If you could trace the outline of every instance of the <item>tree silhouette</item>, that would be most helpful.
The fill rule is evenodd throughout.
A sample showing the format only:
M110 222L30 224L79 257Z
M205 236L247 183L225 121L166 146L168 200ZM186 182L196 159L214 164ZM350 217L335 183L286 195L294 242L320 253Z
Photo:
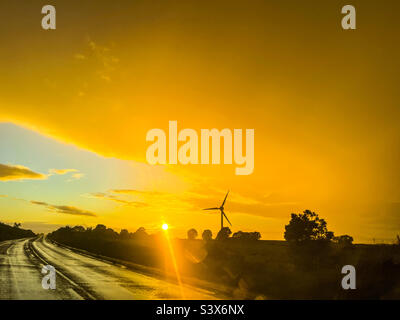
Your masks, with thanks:
M229 227L223 227L218 233L216 239L217 240L225 240L229 238L229 237L232 233L232 232Z
M35 236L35 232L34 234L31 230L20 229L21 224L17 223L12 226L0 222L0 242L5 240L9 240L22 238L26 238Z
M202 234L202 238L204 241L208 241L212 240L212 231L208 229L207 229L205 230L204 230Z
M141 227L137 229L137 231L132 234L132 237L133 239L142 240L148 239L149 236L144 227Z
M102 224L98 224L93 231L96 232L105 232L107 228L106 226Z
M333 232L327 230L327 224L325 220L319 218L318 214L309 210L305 210L302 214L291 214L291 219L288 225L285 226L285 230L284 237L286 241L293 242L300 242L312 240L331 240L334 236Z
M111 228L107 228L106 226L102 224L98 224L92 231L92 233L95 237L99 238L116 239L119 237L119 234L112 229Z
M258 232L249 232L237 231L239 232L235 232L232 236L232 238L240 240L249 240L251 241L258 240L261 238L261 234Z
M340 245L343 246L351 246L354 239L351 236L347 235L340 235L342 236L335 237L332 239Z
M128 230L127 229L123 229L121 230L119 235L122 240L126 240L130 238L130 234Z
M189 240L193 240L197 238L198 234L197 230L193 228L191 229L189 229L187 233L187 236Z
M15 228L20 228L21 227L21 223L19 223L15 222L13 226Z
M82 226L74 226L72 229L72 231L77 232L85 232L85 228Z

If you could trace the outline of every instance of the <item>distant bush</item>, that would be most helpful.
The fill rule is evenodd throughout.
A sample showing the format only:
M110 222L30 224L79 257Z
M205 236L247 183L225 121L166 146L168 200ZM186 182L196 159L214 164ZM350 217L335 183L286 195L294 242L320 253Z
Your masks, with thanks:
M19 223L14 223L14 227L0 222L0 241L10 240L23 238L27 238L34 237L36 234L30 230L20 229L21 224Z
M155 247L155 242L152 236L148 235L143 227L132 233L123 228L120 233L99 223L94 229L90 228L85 228L81 226L69 227L70 226L63 227L49 234L48 237L50 239L66 245L98 254L114 258L131 261L148 266L158 266L159 263L157 253L150 248Z
M192 228L193 229L189 229L187 233L187 238L191 240L193 240L197 238L198 237L198 233L196 229Z
M133 239L140 240L147 239L149 236L144 228L140 227L137 231L132 233L125 229L122 229L119 233L110 228L107 228L105 225L99 224L93 229L91 227L85 228L82 226L78 226L70 227L68 226L60 228L49 235L51 237L56 238L63 239L67 240L68 237L72 237L76 238L78 237L82 239L114 240L126 240Z
M353 242L353 237L352 237L348 235L343 235L335 237L333 239L334 243L335 242L342 246L351 246Z
M261 234L258 232L249 232L237 231L239 232L235 232L232 236L233 239L243 240L250 241L258 240L261 238Z
M202 238L204 241L208 241L212 240L212 231L208 229L207 229L205 230L204 230L202 234Z
M229 238L232 233L232 232L229 227L223 227L218 233L216 239L217 240L225 240Z

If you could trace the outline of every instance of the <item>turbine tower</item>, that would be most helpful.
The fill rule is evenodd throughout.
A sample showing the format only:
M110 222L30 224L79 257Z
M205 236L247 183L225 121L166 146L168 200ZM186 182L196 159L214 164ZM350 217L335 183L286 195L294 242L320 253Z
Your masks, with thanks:
M220 210L221 216L221 231L223 228L223 222L224 216L225 218L231 226L233 226L232 225L228 218L224 212L224 205L226 201L227 197L229 193L229 191L228 191L220 207L216 207L203 209L204 210Z

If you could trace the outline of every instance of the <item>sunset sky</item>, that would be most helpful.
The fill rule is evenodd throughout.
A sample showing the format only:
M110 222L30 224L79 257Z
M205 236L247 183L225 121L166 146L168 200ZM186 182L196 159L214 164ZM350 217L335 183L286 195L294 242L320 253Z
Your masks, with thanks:
M152 232L160 230L162 223L167 222L173 235L183 237L189 228L194 227L200 232L208 227L216 234L219 228L219 214L200 210L219 205L227 190L232 190L225 206L234 231L260 231L264 239L283 239L284 225L289 222L290 213L311 209L327 220L329 229L336 233L353 235L355 242L392 241L400 231L400 94L399 85L400 63L399 25L400 1L350 1L357 9L357 30L341 29L341 9L345 1L141 1L50 1L57 9L57 30L41 29L41 2L2 0L0 4L0 76L0 221L11 223L17 221L37 232L47 232L65 224L91 226L101 223L116 229L126 228L133 231L142 226ZM169 120L177 120L179 129L255 129L255 170L250 176L236 176L233 165L149 165L146 161L146 132L154 128L168 129Z

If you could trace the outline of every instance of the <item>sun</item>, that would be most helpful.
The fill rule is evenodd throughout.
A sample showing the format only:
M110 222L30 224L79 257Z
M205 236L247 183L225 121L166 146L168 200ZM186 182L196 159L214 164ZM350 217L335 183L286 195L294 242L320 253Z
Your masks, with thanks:
M168 224L164 223L162 226L163 231L164 230L167 230L168 228Z

